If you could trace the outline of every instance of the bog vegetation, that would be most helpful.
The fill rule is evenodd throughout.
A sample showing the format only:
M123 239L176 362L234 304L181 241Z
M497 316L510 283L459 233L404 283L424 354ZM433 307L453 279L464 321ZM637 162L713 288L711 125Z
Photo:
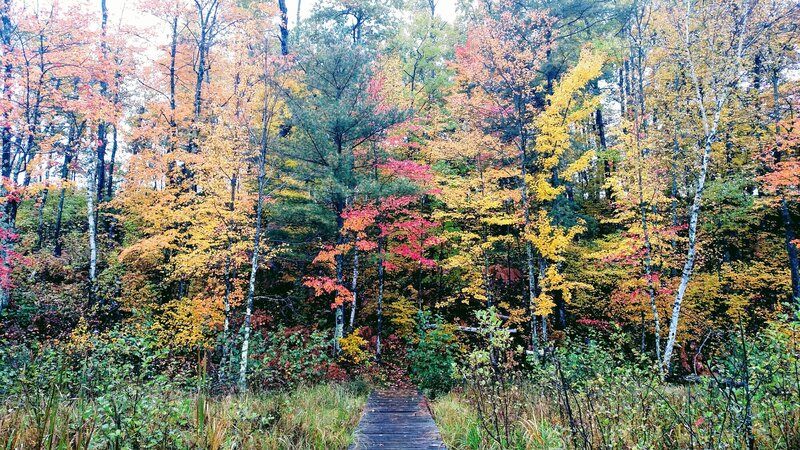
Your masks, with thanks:
M789 0L464 0L445 15L436 0L320 0L311 6L268 0L0 0L0 447L10 449L347 448L370 388L414 384L425 392L449 449L800 448L800 84L798 52L800 6Z

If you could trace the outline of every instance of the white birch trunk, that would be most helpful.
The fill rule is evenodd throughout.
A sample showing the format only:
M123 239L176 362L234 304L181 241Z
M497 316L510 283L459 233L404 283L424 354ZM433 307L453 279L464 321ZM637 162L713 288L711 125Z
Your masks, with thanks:
M352 282L351 286L352 296L352 303L350 312L349 325L349 329L351 332L354 328L354 325L356 313L357 303L357 283L359 272L359 255L358 250L354 245L353 268ZM355 240L356 244L357 244L357 239Z
M243 337L240 357L239 384L241 390L247 390L247 371L249 352L249 343L256 277L259 264L260 243L262 230L263 205L266 176L265 168L269 134L269 125L271 118L271 108L275 103L270 104L270 99L268 91L268 79L265 66L264 83L264 102L262 116L262 130L261 145L258 163L259 169L257 194L256 221L253 242L253 251L251 259L251 270L249 279L243 328Z
M89 306L93 304L96 298L97 258L97 230L95 204L96 194L96 176L97 160L96 153L93 149L89 149L89 159L87 169L87 214L88 228L89 248L90 252L89 259Z
M693 35L690 31L690 23L692 16L691 2L687 0L683 43L686 63L695 92L694 99L698 106L704 134L701 165L692 205L689 213L688 244L687 255L672 310L669 331L662 361L662 367L669 371L679 324L681 308L687 287L692 274L696 257L696 249L697 227L713 144L716 140L722 110L737 82L745 45L752 45L752 36L748 35L748 22L756 3L753 3L743 10L741 16L733 18L736 42L731 47L735 49L729 64L722 67L709 67L711 74L710 86L702 87L695 64L692 48ZM713 110L709 113L705 103L707 96L713 96ZM709 51L717 51L714 47Z

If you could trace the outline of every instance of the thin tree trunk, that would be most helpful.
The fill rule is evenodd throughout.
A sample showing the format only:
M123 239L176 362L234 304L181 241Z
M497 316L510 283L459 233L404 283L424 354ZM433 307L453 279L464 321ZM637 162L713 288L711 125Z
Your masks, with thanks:
M231 308L230 301L230 296L233 291L232 275L231 243L229 239L225 264L224 281L223 310L224 315L223 326L223 340L222 359L220 365L220 378L227 382L228 371L233 369L230 366L230 312ZM237 176L235 175L231 177L230 190L230 201L228 210L233 212L235 208L235 197L237 182Z
M194 110L193 127L188 148L189 152L196 152L198 148L199 128L201 120L202 107L203 83L207 82L208 76L207 60L212 38L214 34L217 23L217 18L218 0L212 0L208 6L202 5L199 0L195 0L195 3L198 15L200 29L197 43L198 49L198 57L196 69L196 73L194 97Z
M678 123L677 119L673 119L673 156L671 168L671 208L672 224L673 228L677 229L679 223L678 214L678 170L677 165L680 153L680 145L678 137ZM678 101L678 97L676 94L674 104L674 114L677 115L679 106ZM675 76L674 85L675 92L677 93L679 88L679 81L677 73ZM673 265L670 269L670 276L673 277L677 275L677 271ZM673 251L677 249L677 240L673 237L671 244Z
M792 291L793 301L800 307L800 264L798 261L798 251L795 243L796 237L793 227L793 223L787 201L784 196L781 200L781 215L784 226L784 235L790 271Z
M288 21L288 13L286 4L286 0L278 0L279 9L280 13L279 34L279 38L281 47L281 55L285 56L289 54L288 43L289 38ZM298 12L299 15L299 9Z
M380 363L382 354L381 336L382 334L383 308L384 284L384 261L385 257L384 252L384 237L379 235L377 250L379 256L378 275L379 280L377 304L376 344L376 361Z
M534 263L534 257L532 244L528 236L531 224L529 198L528 200L527 171L527 163L526 144L524 136L520 136L520 140L519 149L520 153L521 193L521 198L524 222L523 227L523 239L525 240L526 252L526 261L528 276L528 308L530 312L530 327L531 349L536 358L538 356L538 336L536 324L536 313L537 309L536 302L537 294L536 277Z
M334 310L334 318L335 322L333 346L334 354L338 354L340 350L340 341L344 336L344 304L338 304ZM345 207L345 202L340 201L336 201L337 246L341 246L344 242L344 237L342 233L344 222L342 215ZM342 286L344 281L344 257L340 252L335 257L335 266L337 286Z
M636 26L636 35L632 30L630 35L632 59L636 66L631 72L636 74L635 106L630 108L633 119L634 132L636 145L638 197L638 204L645 250L644 259L644 265L648 296L653 320L655 343L656 361L661 361L661 354L660 321L652 279L652 248L648 226L647 209L644 198L643 167L645 159L645 150L641 145L641 135L647 132L644 92L645 53L642 47L643 35L641 17L637 11L635 26Z
M96 174L95 172L97 168L96 153L89 149L89 160L87 166L87 219L88 223L89 255L89 290L88 301L89 307L93 306L96 300L97 284L97 229L95 205L96 197Z
M541 336L543 348L543 351L547 351L548 332L547 315L542 315L541 319L541 323L542 331ZM538 259L539 271L539 279L544 281L546 274L547 266L547 262L545 258L540 256Z
M118 145L117 126L114 125L112 135L112 149L108 169L108 177L106 187L106 198L109 200L113 198L114 189L113 186L114 181L113 178L115 167L115 161L118 149Z
M256 278L259 262L260 243L262 231L262 224L264 193L266 181L266 173L265 169L269 135L269 127L272 116L271 112L270 97L268 93L268 77L266 71L267 62L265 57L264 92L264 102L262 114L262 130L261 145L258 162L259 168L255 231L253 241L253 251L251 261L251 270L249 279L243 328L243 336L239 376L239 385L242 390L247 390L247 371L249 352L249 344Z
M660 323L658 310L652 280L652 261L651 257L652 249L648 227L643 191L643 178L642 171L643 157L641 149L637 148L639 161L637 172L638 190L638 197L641 224L643 232L643 236L645 247L645 258L644 263L647 288L653 320L655 340L656 361L661 361ZM638 130L636 130L637 139L637 147L639 146Z
M96 181L97 185L95 191L98 205L103 199L106 181L105 176L105 155L107 147L107 122L101 119L97 128L97 140L96 177ZM107 25L108 13L106 4L106 0L100 0L101 6L101 39L104 39L101 43L101 60L106 64L108 49L105 41L107 30ZM103 97L108 96L108 84L104 78L100 82L100 92Z
M64 160L61 171L61 176L62 186L60 190L58 207L56 213L56 221L54 233L54 242L55 240L53 254L56 258L62 256L62 248L63 244L61 240L61 236L63 216L63 212L66 190L64 183L69 179L70 171L70 166L73 157L74 147L77 143L82 135L85 122L78 125L73 122L70 125L67 145L64 151Z
M350 311L349 325L348 329L350 333L354 330L354 326L356 314L357 304L357 289L358 285L357 282L359 274L359 253L357 248L355 245L357 242L357 238L354 243L353 266L353 270L351 287L352 297L352 303Z
M62 254L62 250L61 233L63 213L63 207L64 205L66 188L62 186L59 196L59 201L56 213L56 220L54 234L54 241L55 241L53 253L54 257L60 257ZM67 165L65 162L65 166Z
M3 178L10 178L12 161L11 149L12 137L10 114L9 108L3 108L2 115L2 127L0 131L1 174ZM11 37L12 28L10 16L10 10L11 4L10 0L4 0L0 8L0 44L2 44L3 56L11 49L12 35ZM12 94L12 88L13 67L11 58L7 58L3 70L2 94L6 103L11 106ZM16 202L10 198L6 198L5 216L0 224L9 234L15 232L12 218L15 214ZM11 239L3 239L0 243L0 258L5 270L8 270L8 252L12 249L13 243ZM4 286L0 291L0 313L10 301L10 286ZM8 193L5 188L0 188L0 196L6 197ZM17 181L12 179L12 183Z
M220 364L220 378L223 382L227 382L228 370L228 366L230 354L230 295L232 291L231 274L231 257L227 254L225 265L224 281L223 312L224 316L223 321L223 329L222 356Z
M44 221L44 211L47 199L48 199L49 188L46 186L42 191L39 201L38 209L37 214L38 218L37 229L37 241L34 250L39 250L42 248L44 241L44 230L45 226Z
M171 114L170 117L171 139L170 146L171 152L175 150L177 139L177 124L175 116L176 112L176 66L177 44L177 34L178 18L176 14L173 18L171 26L172 40L171 39L170 54L169 79L170 89L169 94L170 110Z
M687 258L682 272L680 282L673 305L668 337L663 356L662 366L669 371L675 343L680 316L681 307L689 280L693 271L696 255L697 226L713 144L716 140L722 110L736 82L735 73L733 79L720 87L718 92L706 93L700 85L692 54L690 49L691 39L689 24L691 13L691 3L687 3L684 43L686 55L686 61L695 92L695 100L698 105L704 133L702 160L693 201L689 215ZM752 8L743 9L743 16L739 20L741 28L736 35L738 42L736 48L735 61L731 61L730 68L736 70L740 67L747 34L746 30L749 17L752 12ZM714 108L711 115L707 110L705 103L706 95L713 95L714 100ZM714 82L715 87L720 82Z

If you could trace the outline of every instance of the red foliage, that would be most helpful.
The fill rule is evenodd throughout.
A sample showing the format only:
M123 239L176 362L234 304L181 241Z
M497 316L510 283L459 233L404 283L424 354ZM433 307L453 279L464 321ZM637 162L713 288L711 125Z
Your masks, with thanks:
M515 268L505 266L498 264L488 266L489 275L495 278L495 279L502 280L505 284L509 284L521 280L523 275L521 271Z
M577 322L578 323L603 332L610 332L614 322L610 322L605 320L595 319L578 319Z
M340 366L336 362L328 363L325 374L325 379L329 381L338 382L343 382L348 380L349 378L347 371Z
M318 297L330 294L334 294L334 300L331 304L332 309L337 307L352 299L352 293L344 286L338 283L336 279L324 276L314 276L312 277L306 277L303 283L306 287L313 288L315 297Z
M405 178L411 181L421 183L429 183L433 178L429 165L420 164L414 161L408 160L399 160L389 159L388 163L380 164L377 167L384 172L385 175Z

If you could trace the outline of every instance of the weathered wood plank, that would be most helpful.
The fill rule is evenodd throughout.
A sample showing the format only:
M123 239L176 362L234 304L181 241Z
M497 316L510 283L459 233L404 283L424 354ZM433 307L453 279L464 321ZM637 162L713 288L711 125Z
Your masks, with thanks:
M351 450L367 450L376 449L389 450L446 449L438 429L429 412L424 397L414 391L398 391L376 391L371 394L355 435Z

